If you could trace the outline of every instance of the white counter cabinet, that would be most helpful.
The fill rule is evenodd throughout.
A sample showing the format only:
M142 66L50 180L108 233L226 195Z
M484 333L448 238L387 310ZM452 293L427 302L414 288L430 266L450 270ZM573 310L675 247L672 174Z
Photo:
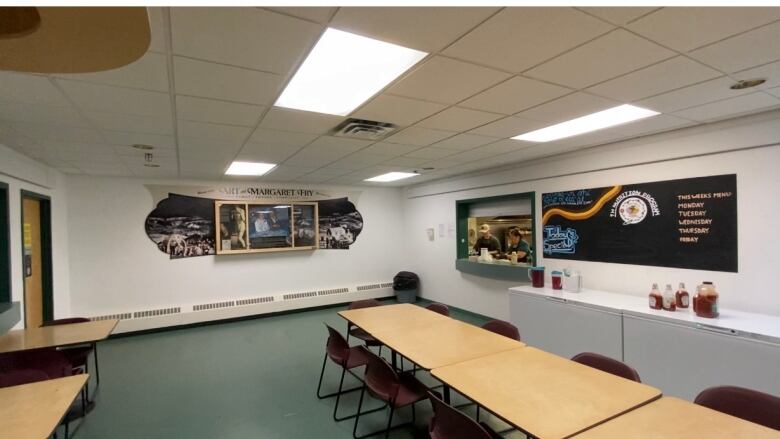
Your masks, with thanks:
M539 289L528 286L510 288L510 319L520 330L521 336L526 343L568 358L580 352L591 351L622 360L636 368L644 382L662 389L664 394L681 397L691 400L703 389L711 386L728 384L748 387L780 395L780 317L726 310L716 319L705 319L695 316L690 309L673 312L650 310L645 298L592 290L570 293L545 288Z

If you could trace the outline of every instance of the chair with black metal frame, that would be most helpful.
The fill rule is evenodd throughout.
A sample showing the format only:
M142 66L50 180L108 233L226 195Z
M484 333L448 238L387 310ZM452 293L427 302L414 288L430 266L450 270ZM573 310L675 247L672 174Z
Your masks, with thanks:
M431 439L497 439L503 437L493 430L486 424L471 419L469 416L444 402L441 397L437 392L429 391L428 395L433 408L434 416L430 419L428 431Z
M637 382L641 383L640 377L637 371L630 366L622 362L600 354L589 352L583 352L571 358L571 360L579 363L611 374L617 376Z
M100 381L99 367L97 349L97 342L93 342L80 345L61 347L57 350L63 352L75 369L83 370L84 373L89 373L89 368L88 361L90 354L93 354L95 369L95 385L94 392L99 387ZM88 318L78 317L57 319L46 322L41 326L52 326L69 324L84 323L92 321ZM89 401L89 381L84 388Z
M344 417L338 417L338 409L341 395L363 389L361 384L360 386L348 389L343 389L344 379L347 372L362 383L363 379L351 371L353 369L366 365L368 360L361 346L350 347L345 339L337 330L326 324L329 335L326 344L326 351L318 384L317 391L317 398L323 399L336 396L336 400L333 412L333 419L338 422L355 417L357 415L352 415ZM325 370L328 359L342 368L338 391L321 396L321 388Z
M766 393L746 388L735 386L719 386L706 389L699 394L693 402L696 404L776 430L780 430L780 397Z
M439 303L432 303L425 307L427 309L445 316L450 316L449 309L447 305Z
M348 330L347 341L349 341L349 337L352 336L363 341L366 346L371 347L379 347L379 354L381 355L383 344L363 329L348 321ZM366 299L353 302L349 304L348 309L350 310L381 306L381 302L375 299Z
M364 376L364 381L359 400L357 413L353 429L353 438L362 439L385 432L385 438L389 437L389 431L414 424L416 419L415 404L428 398L427 391L429 390L410 373L397 373L387 361L362 346L368 358L368 362ZM386 403L381 408L388 405L390 409L386 428L358 436L357 432L360 416L370 412L361 412L365 393ZM411 405L412 413L412 421L392 426L393 416L396 410Z

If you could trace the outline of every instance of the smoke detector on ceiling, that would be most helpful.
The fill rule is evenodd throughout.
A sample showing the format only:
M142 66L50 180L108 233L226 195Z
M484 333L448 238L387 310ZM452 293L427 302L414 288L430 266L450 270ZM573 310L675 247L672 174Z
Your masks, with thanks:
M760 78L755 79L741 80L729 87L734 90L739 90L754 87L762 84L766 82L766 79Z
M332 130L331 135L338 137L347 137L368 140L378 140L388 135L396 130L397 126L391 123L380 122L361 119L349 118L344 121Z

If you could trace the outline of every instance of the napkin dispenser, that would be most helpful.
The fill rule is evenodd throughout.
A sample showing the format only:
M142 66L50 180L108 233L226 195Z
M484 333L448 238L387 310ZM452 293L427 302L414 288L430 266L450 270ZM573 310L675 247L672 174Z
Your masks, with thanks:
M579 272L575 271L565 271L564 275L562 279L562 286L563 290L568 292L577 293L580 291L582 283L582 278Z

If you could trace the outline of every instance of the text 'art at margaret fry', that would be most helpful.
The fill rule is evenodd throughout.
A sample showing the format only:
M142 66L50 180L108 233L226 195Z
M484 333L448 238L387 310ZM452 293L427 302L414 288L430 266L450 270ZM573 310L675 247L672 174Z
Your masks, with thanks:
M735 174L723 175L547 193L542 196L543 253L546 258L580 260L732 272L738 271L737 233L737 179Z

